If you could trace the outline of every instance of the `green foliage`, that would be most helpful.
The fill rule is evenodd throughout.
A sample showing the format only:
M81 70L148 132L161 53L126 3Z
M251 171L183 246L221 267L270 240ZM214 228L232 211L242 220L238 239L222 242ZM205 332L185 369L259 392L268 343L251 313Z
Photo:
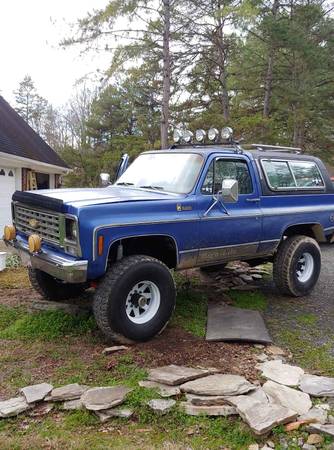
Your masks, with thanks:
M262 311L266 309L267 305L267 301L265 297L262 292L256 291L232 291L232 290L228 292L230 297L233 301L233 305L240 308L250 309Z
M204 337L205 333L207 309L207 299L205 295L194 290L191 286L194 282L194 280L188 280L183 278L182 275L178 274L177 282L178 288L175 311L170 324L180 326L187 331L199 337Z
M6 257L6 268L19 268L22 264L22 262L20 256L15 254L11 254Z
M35 339L50 340L66 335L76 335L85 334L95 328L95 322L91 317L81 316L73 316L61 311L47 311L31 314L22 311L18 309L11 309L4 307L0 307L0 339L14 339L33 340Z

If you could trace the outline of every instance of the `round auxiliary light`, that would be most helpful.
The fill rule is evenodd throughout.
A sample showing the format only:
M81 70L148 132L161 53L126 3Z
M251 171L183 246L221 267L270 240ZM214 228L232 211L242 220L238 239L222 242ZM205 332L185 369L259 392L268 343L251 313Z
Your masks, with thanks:
M202 129L197 129L195 133L195 137L198 142L203 142L205 138L206 134L206 132Z
M233 129L230 127L224 127L221 131L221 136L223 140L231 140L231 139L233 135Z
M16 230L14 226L12 225L6 225L4 228L4 239L7 240L14 240L16 237Z
M42 242L40 236L39 236L35 234L31 234L28 239L28 243L29 251L32 253L36 253L40 251L41 249Z
M182 138L184 142L189 143L191 142L193 135L193 133L189 130L184 130L182 134Z
M216 140L219 134L218 130L215 128L210 128L208 132L208 138L211 142L212 141Z
M179 143L181 141L182 137L182 132L179 128L175 128L177 129L174 129L173 134L173 140L175 143Z

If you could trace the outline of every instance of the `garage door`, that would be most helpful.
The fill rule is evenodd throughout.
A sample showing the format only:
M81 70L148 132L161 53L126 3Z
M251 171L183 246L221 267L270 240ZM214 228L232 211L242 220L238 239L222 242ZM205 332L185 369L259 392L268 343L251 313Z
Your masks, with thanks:
M16 189L15 188L15 168L6 168L0 166L0 240L3 234L3 227L7 224L11 223L11 198Z

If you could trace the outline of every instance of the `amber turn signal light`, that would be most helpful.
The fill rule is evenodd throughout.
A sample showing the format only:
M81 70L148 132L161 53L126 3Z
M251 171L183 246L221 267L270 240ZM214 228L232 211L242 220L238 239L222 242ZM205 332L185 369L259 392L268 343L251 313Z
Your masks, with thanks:
M36 253L40 251L41 249L42 241L40 237L38 235L34 234L29 236L28 241L29 251L32 253Z
M102 235L101 234L98 238L98 256L101 256L103 254L104 246L104 236Z
M16 237L16 230L14 225L6 225L4 228L4 236L5 240L14 240Z

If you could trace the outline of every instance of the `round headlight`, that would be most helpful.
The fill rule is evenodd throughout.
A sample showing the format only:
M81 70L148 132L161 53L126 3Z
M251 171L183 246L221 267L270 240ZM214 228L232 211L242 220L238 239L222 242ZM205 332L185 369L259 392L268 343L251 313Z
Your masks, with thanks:
M221 131L221 136L223 140L230 140L232 138L233 134L233 129L230 127L224 127Z
M216 140L219 134L218 130L215 128L210 128L208 132L208 138L211 142L212 141Z
M190 143L193 136L193 133L189 130L184 130L182 134L183 141L187 143Z
M195 137L198 142L203 142L205 137L206 133L203 129L197 129L195 133Z
M182 137L182 131L180 129L176 128L175 130L174 128L173 135L173 140L175 143L179 143Z

